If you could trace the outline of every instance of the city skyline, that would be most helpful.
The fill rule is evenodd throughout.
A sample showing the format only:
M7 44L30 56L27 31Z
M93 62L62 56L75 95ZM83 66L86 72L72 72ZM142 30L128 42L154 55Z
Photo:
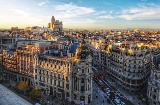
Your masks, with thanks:
M24 1L18 0L13 0L11 1L1 1L0 8L0 24L0 29L10 29L10 27L18 26L20 28L24 28L28 26L43 26L47 27L47 25L50 21L51 16L55 16L56 19L62 21L63 23L64 28L83 29L115 29L138 28L151 28L149 29L159 28L159 24L157 24L160 20L160 13L158 12L160 9L160 1L158 0L133 0L129 2L125 0L118 1L102 0L101 1L91 0L83 1L85 0L79 0L75 1L71 0L53 0L55 1L47 0L31 0Z

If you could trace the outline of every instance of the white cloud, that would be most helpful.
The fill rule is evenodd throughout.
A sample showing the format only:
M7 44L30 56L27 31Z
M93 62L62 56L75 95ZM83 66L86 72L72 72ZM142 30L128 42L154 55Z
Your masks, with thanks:
M159 7L153 3L142 3L137 5L140 7L144 8L155 7Z
M98 15L106 13L106 11L98 11L93 15Z
M113 11L109 11L110 14L114 12Z
M84 7L75 5L76 4L70 3L69 4L65 4L54 6L55 10L57 10L56 18L57 17L66 18L75 17L80 15L89 14L95 12L95 10L91 8Z
M78 19L74 20L66 20L65 23L74 23L75 24L82 23L83 20L83 23L93 23L97 21L90 19L82 19L76 20Z
M97 18L101 18L108 19L114 19L114 17L110 15L106 15L102 16L98 16Z
M8 9L11 11L15 14L25 16L30 16L31 14L25 11L26 10L18 9Z
M37 5L42 6L46 5L46 2L41 2Z
M122 18L128 20L139 20L154 19L159 19L160 17L160 12L159 14L160 7L144 7L146 8L143 7L139 8L132 8L128 10L123 10L120 14L120 15L116 17Z

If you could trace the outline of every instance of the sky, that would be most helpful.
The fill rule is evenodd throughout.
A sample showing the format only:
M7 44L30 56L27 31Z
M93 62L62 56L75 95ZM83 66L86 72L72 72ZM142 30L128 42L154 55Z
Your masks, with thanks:
M63 22L63 27L69 29L116 29L139 28L148 28L152 29L156 28L160 29L160 0L0 0L1 1L0 6L0 29L8 28L9 29L12 27L18 26L20 28L24 28L28 26L34 26L47 27L47 25L50 21L51 20L51 16L54 16L56 20L59 20Z

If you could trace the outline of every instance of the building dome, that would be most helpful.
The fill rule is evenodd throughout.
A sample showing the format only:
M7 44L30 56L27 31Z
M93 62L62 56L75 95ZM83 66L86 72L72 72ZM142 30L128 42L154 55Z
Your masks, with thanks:
M75 54L76 59L86 59L86 58L90 53L90 51L88 47L87 47L85 42L83 38L81 45L80 43L80 48L79 46L76 50L76 56Z

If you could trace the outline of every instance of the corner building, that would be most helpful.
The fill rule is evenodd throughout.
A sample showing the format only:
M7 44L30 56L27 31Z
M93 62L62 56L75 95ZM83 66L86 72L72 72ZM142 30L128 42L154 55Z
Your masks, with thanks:
M160 105L160 65L159 63L158 68L154 68L151 73L151 75L148 81L147 93L149 105Z
M141 45L140 47L139 43L131 43L132 47L129 47L131 46L125 44L117 45L112 45L112 47L110 53L108 53L107 57L107 61L109 61L107 65L108 67L107 73L111 76L109 77L125 89L131 91L138 91L147 85L147 81L150 75L152 67L152 57L149 48L145 45ZM110 49L109 47L108 45L108 49Z
M71 102L74 101L74 103L79 104L89 104L92 100L92 79L93 75L91 67L92 58L91 58L89 50L84 41L83 40L79 48L77 48L76 53L74 57L57 57L50 55L44 55L38 56L38 54L35 58L35 63L37 66L35 70L35 87L46 90L47 89L49 90L47 94L49 94L57 97Z

